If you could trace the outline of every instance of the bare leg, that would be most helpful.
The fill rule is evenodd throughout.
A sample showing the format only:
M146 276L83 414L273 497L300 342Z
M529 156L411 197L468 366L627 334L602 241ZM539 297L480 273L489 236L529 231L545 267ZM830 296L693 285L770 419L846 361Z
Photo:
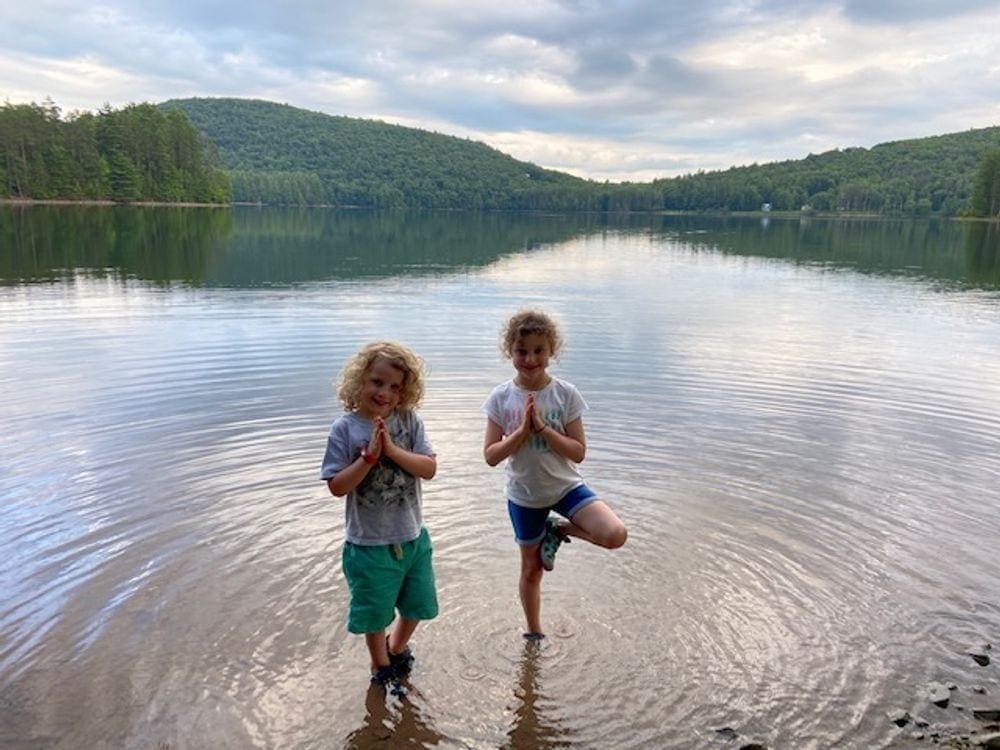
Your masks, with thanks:
M399 654L405 649L420 620L413 620L400 617L398 618L389 638L388 645L388 650L393 654Z
M584 539L598 546L610 549L621 547L627 539L627 528L610 508L607 504L600 500L596 500L578 511L568 524L560 524L567 535Z
M519 593L526 620L527 632L532 633L542 633L540 621L541 599L541 582L544 570L541 565L539 554L539 544L527 546L519 546L521 557L521 568L519 586Z
M385 630L380 631L369 633L365 633L365 639L370 655L372 667L370 671L375 672L380 668L390 665L386 644Z

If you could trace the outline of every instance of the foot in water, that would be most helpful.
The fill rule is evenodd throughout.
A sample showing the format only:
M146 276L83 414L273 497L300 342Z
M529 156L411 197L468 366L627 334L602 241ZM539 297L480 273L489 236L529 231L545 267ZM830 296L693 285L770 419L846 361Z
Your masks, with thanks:
M408 646L404 647L402 651L398 653L393 653L389 648L389 638L387 635L386 640L386 647L390 662L390 666L394 668L395 672L398 677L407 677L411 672L415 659L411 650Z
M379 668L371 674L371 683L385 688L391 694L397 696L406 696L406 689L401 685L395 668L391 664Z

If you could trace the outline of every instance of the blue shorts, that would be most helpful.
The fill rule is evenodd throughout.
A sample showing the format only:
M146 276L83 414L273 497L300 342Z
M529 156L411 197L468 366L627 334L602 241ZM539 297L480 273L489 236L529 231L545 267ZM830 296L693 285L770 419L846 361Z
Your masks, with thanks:
M531 546L541 542L545 534L545 523L550 511L554 511L570 520L581 509L598 499L597 495L583 483L571 490L555 504L546 508L530 508L518 505L508 499L508 510L515 533L515 541L522 546Z

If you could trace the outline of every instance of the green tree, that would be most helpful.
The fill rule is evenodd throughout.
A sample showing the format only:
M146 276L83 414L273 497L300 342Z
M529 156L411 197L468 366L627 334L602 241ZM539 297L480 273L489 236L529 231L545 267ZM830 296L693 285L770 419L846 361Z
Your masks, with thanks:
M116 111L107 105L95 115L75 113L64 119L59 109L49 100L40 105L2 105L0 116L0 195L37 199L112 199L125 202L141 200L225 203L230 200L229 178L220 168L214 151L180 112L165 112L150 104L132 105Z
M990 152L985 156L976 174L971 204L973 212L980 216L1000 216L1000 149Z

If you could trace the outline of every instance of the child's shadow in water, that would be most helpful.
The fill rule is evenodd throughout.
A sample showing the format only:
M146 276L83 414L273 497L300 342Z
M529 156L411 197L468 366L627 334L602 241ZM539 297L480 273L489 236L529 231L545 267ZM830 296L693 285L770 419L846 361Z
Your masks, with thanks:
M434 747L444 744L448 739L435 730L423 717L420 707L406 696L398 697L387 695L385 687L371 685L366 696L366 714L364 723L345 738L343 747L347 750L369 750L373 748L422 747Z
M515 688L515 697L519 702L514 711L514 719L513 724L507 735L507 742L502 746L503 750L550 750L556 748L566 748L572 745L568 732L552 719L546 719L541 710L546 701L546 696L538 690L538 679L544 646L536 642L526 642L520 668L519 681Z

